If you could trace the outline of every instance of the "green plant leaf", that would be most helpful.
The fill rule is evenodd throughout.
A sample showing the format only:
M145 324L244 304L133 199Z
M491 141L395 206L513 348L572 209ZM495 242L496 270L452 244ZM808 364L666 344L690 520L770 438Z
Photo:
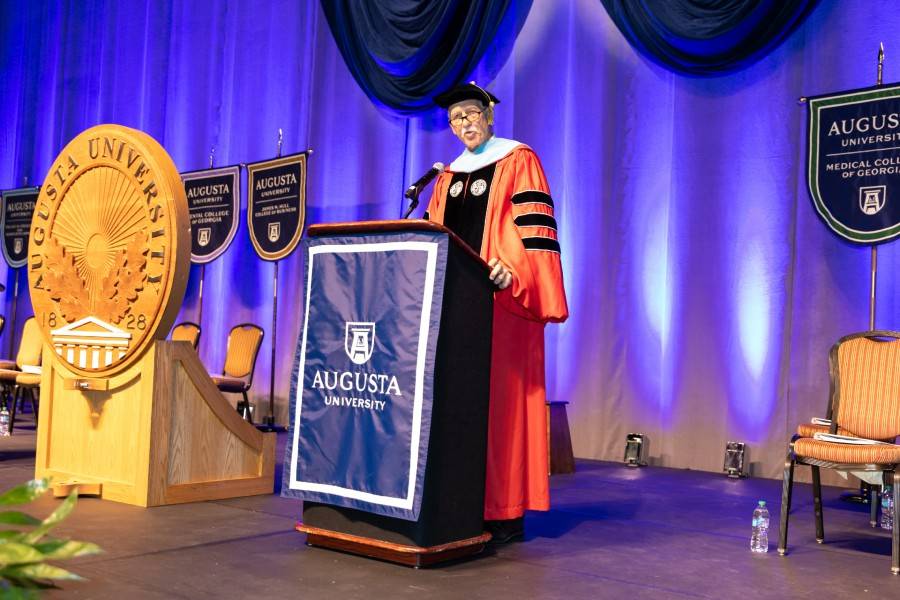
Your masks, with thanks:
M13 542L0 543L0 566L17 565L26 563L30 563L43 560L44 556L42 553L28 544Z
M35 544L51 529L62 521L71 513L75 506L77 501L77 489L72 491L69 495L55 511L43 521L41 525L25 535L23 542L31 544Z
M35 545L36 549L43 553L45 559L66 559L97 554L103 551L98 545L87 542L55 540L51 542L47 542Z
M53 552L67 543L67 540L51 538L46 538L44 541L34 544L33 547L41 552L45 555L47 555Z
M32 526L41 524L41 520L19 511L4 511L0 513L0 524L23 525L28 525Z
M0 512L0 524L18 526L24 530L10 529L0 530L0 600L16 598L37 598L35 590L56 586L52 582L58 580L81 580L81 577L65 569L44 563L48 560L60 560L96 554L102 551L95 543L55 539L51 537L45 537L50 530L69 516L77 503L77 490L74 490L43 522L23 512L13 510ZM0 495L0 505L21 504L31 501L45 493L49 486L49 480L32 480Z
M0 497L0 506L23 504L30 502L42 495L49 489L49 480L45 478L40 480L33 480L4 492Z
M25 589L18 587L11 587L9 588L0 588L0 600L30 600L39 598L38 594L36 591Z
M33 579L66 580L82 580L85 579L71 572L56 566L45 564L29 564L25 565L17 566L6 569L13 577Z

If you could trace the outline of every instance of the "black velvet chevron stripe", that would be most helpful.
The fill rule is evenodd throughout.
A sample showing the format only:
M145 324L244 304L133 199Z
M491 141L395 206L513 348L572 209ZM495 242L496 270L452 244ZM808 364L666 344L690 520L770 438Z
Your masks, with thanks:
M552 198L548 194L538 191L531 190L527 191L521 192L512 196L511 201L514 204L539 203L546 204L552 208L554 206Z
M557 240L544 237L527 237L521 239L526 250L545 250L560 253L560 246Z
M528 213L515 217L514 221L516 225L520 227L535 226L547 227L556 230L557 228L557 224L555 218L549 215L540 213Z

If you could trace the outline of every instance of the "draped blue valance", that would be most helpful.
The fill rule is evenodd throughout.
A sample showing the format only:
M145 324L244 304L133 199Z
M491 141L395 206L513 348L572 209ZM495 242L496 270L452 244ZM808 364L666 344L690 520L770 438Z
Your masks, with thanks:
M682 73L705 76L718 75L738 70L759 59L783 41L806 17L817 6L818 0L602 0L603 5L618 28L634 47L663 66Z
M430 97L462 81L475 68L485 51L492 43L512 0L322 0L321 4L339 49L354 78L372 100L402 113L411 113L434 107Z

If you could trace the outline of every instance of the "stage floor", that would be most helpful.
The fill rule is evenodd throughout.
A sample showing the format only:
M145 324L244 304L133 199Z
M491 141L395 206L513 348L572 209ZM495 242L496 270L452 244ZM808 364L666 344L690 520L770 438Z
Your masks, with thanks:
M526 520L526 541L492 548L472 560L419 570L305 546L304 536L292 530L301 506L276 495L144 509L90 498L81 499L73 515L56 531L61 535L100 544L106 553L69 562L67 566L90 581L64 583L63 590L50 592L49 598L475 598L801 598L896 597L900 590L900 577L890 575L890 534L869 528L866 508L841 501L839 488L824 488L826 545L815 544L810 485L797 485L788 557L780 557L775 550L781 483L773 480L728 480L724 475L658 468L629 469L613 462L578 461L576 474L551 478L553 509L547 513L530 513ZM6 489L33 476L35 434L28 415L11 438L0 438L0 489ZM754 555L749 551L750 517L758 499L768 500L773 521L768 555ZM40 517L50 512L58 501L45 497L29 510ZM287 436L280 435L279 461Z

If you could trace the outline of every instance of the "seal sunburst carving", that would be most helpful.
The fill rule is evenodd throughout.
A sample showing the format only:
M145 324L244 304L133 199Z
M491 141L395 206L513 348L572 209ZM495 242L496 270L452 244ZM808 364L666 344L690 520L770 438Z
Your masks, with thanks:
M127 175L117 170L106 168L95 168L86 172L73 182L67 193L72 194L72 201L61 204L56 216L53 235L73 256L76 271L84 283L93 309L111 272L115 270L118 255L125 251L136 235L148 229L149 220L139 192L134 186L129 185Z
M71 141L57 158L47 176L36 205L29 245L29 279L33 305L45 336L67 368L80 374L111 374L129 365L157 337L163 337L170 327L183 296L189 265L189 221L183 185L174 164L164 150L146 134L116 125L102 125L87 130Z

